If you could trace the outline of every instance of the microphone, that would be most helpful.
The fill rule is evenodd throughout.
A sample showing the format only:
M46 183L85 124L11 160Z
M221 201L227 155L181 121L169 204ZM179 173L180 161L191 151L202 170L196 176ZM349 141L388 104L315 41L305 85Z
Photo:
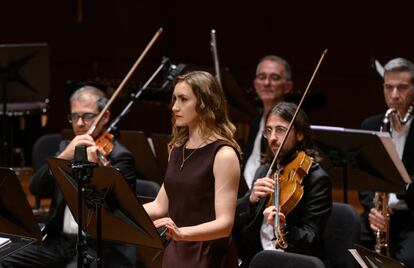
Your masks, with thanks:
M171 65L168 71L164 82L161 88L162 89L170 89L175 78L183 72L186 67L186 65L181 63L177 65L171 64Z
M162 59L161 64L164 68L168 68L168 70L171 65L171 62L169 58L165 56L163 56Z
M87 156L87 152L86 147L85 145L77 145L75 148L74 158L74 162L80 163L83 162L88 162Z

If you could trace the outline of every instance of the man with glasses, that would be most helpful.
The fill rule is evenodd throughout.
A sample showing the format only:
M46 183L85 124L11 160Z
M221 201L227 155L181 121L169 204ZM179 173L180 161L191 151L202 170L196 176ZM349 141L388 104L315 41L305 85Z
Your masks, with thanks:
M414 102L414 67L413 63L403 58L396 58L389 61L384 67L384 75L383 92L387 107L396 109L390 116L390 126L386 128L390 133L398 154L409 174L413 179L414 171L414 125L410 116L404 119ZM391 192L388 196L388 205L390 213L389 246L389 251L392 257L402 261L408 267L414 267L414 256L411 249L414 248L414 219L413 215L409 210L414 213L414 202L413 185L411 182L405 195L397 195ZM380 229L385 231L385 218L378 210L374 208L373 199L373 193L365 192L361 192L360 198L364 211L361 215L363 222L361 233L361 243L367 247L374 248L375 241L374 232ZM384 128L383 120L385 113L366 118L362 123L361 129L379 131Z
M32 245L4 260L2 264L6 267L65 267L69 262L69 267L76 266L76 260L77 252L76 247L78 227L74 219L77 215L72 215L64 200L62 195L56 184L55 180L50 173L46 164L36 172L30 182L30 190L33 195L52 197L52 202L47 223L43 234L47 235L42 245ZM97 115L102 111L108 100L103 91L91 86L84 86L73 93L70 99L70 113L68 117L73 129L75 136L71 141L61 141L60 149L56 156L61 159L74 160L75 147L79 145L86 145L88 160L103 165L99 159L98 152L105 153L96 145L94 140L104 131L110 116L110 112L106 111L95 129L96 136L90 136L87 132ZM136 247L113 242L103 241L103 256L105 267L135 267L136 257ZM112 166L121 172L134 192L136 176L135 163L132 153L115 140L113 151L105 158ZM95 241L88 240L88 248L95 247Z
M243 152L243 167L242 173L249 189L251 188L254 175L257 169L260 165L260 159L263 152L264 154L265 142L262 135L264 127L264 118L267 112L277 103L284 100L286 95L290 93L293 87L291 68L287 61L280 57L273 55L267 55L261 59L257 66L255 80L254 78L253 84L257 95L263 107L259 112L259 116L252 122L247 142Z
M331 186L327 173L317 164L318 156L312 140L309 120L304 112L300 110L283 147L275 162L279 165L283 176L283 168L294 160L300 154L305 153L308 157L312 157L312 162L308 172L302 179L302 183L304 192L298 203L288 215L279 214L282 229L286 235L287 247L285 251L322 257L323 253L323 245L322 241L325 225L330 214L332 205ZM263 215L271 195L274 193L275 183L274 179L266 176L272 161L286 133L290 122L297 108L294 103L280 102L270 110L265 119L265 126L263 134L267 141L267 152L264 158L264 162L256 171L252 187L248 193L237 201L237 205L234 235L239 257L242 261L243 267L247 267L255 254L263 250L275 250L275 238L273 226L269 224Z

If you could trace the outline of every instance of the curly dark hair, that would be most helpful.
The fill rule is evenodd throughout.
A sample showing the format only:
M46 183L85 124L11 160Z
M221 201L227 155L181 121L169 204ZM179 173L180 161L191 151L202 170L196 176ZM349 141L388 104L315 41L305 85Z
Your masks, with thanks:
M304 151L308 155L314 158L315 162L320 162L321 158L312 137L312 131L310 127L310 122L305 112L301 109L300 109L293 124L296 131L303 134L304 138L303 140L299 142L296 149L299 151ZM290 123L297 109L297 105L293 103L285 102L278 102L266 115L265 121L266 123L270 115L275 115L279 116ZM269 146L266 146L266 151L262 157L262 162L271 162L274 156L273 152L270 150Z

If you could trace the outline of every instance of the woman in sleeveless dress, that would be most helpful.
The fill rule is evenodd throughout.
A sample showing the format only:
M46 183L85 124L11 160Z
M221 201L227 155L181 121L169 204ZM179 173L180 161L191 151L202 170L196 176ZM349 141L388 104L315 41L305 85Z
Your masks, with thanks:
M175 86L172 99L172 120L173 124L172 139L169 144L170 157L163 185L154 201L144 205L147 212L153 221L156 227L167 226L166 234L171 239L163 255L163 267L237 267L237 254L231 236L234 220L240 172L239 155L239 147L234 138L235 126L228 120L226 99L222 90L217 81L211 74L201 71L195 71L178 77Z

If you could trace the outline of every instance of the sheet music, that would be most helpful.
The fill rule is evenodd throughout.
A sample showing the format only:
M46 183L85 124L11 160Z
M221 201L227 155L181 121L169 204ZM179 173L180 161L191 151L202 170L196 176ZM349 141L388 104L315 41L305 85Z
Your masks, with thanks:
M369 268L365 263L360 255L357 251L356 249L348 249L349 251L353 256L355 260L359 263L362 268Z
M404 182L408 184L411 183L411 180L406 169L401 161L398 161L399 157L394 144L391 138L385 138L378 135L379 136L381 141L389 154L390 155L392 160L402 176ZM383 132L378 132L381 133Z
M0 248L1 248L11 243L11 240L8 238L0 237Z
M376 252L363 247L357 244L355 244L355 248L353 249L348 249L358 263L364 268L401 268L405 267L405 265L397 260L391 258L380 254Z

